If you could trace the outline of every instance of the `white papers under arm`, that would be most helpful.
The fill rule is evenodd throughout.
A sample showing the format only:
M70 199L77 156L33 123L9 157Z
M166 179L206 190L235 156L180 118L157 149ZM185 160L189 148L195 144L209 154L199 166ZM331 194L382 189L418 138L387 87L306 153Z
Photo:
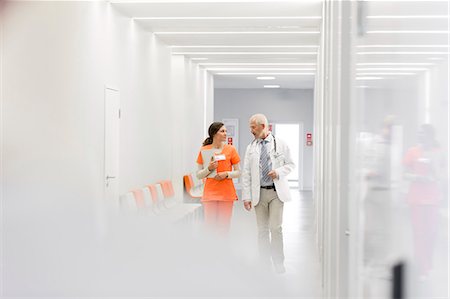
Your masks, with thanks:
M203 168L204 168L208 169L209 165L213 158L215 152L216 151L212 149L208 149L206 150L202 150L201 153L203 161ZM209 178L214 178L217 174L217 170L215 169L214 169L206 176Z

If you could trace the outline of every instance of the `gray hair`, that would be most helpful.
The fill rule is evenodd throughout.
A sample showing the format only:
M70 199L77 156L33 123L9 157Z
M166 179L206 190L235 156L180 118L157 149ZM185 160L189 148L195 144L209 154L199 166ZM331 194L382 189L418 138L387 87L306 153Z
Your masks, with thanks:
M267 117L263 114L254 114L254 115L250 117L250 123L253 122L254 122L259 125L264 124L266 129L267 127L268 129L268 122Z

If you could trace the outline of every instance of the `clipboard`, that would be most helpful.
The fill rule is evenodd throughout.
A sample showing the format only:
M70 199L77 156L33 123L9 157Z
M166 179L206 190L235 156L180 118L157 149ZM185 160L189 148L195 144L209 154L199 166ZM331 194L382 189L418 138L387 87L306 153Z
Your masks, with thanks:
M220 152L220 150L214 149L208 149L206 150L201 150L201 153L203 161L203 167L206 168L208 167L211 160L215 154L216 153ZM217 174L217 169L215 169L206 177L209 178L214 178Z

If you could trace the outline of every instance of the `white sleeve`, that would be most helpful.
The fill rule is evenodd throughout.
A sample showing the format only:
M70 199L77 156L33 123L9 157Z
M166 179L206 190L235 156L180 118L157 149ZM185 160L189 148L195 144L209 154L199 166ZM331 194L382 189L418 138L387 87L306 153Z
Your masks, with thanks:
M241 173L240 170L239 163L233 165L233 171L228 171L228 178L237 178L239 177Z
M251 170L250 159L249 155L251 144L247 146L247 147L245 155L244 162L242 177L242 187L243 185L242 197L243 201L250 201L252 200L251 193Z
M209 169L206 167L207 168L203 168L203 165L199 164L198 165L198 171L196 173L197 178L201 180L202 179L208 176L210 173Z

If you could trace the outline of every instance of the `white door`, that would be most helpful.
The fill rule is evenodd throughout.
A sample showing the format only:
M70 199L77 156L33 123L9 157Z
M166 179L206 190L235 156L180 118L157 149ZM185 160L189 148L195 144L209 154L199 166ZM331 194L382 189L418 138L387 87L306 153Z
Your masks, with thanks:
M114 204L118 202L119 193L118 192L119 170L119 130L120 108L120 95L118 90L106 87L105 90L105 163L104 181L105 185L105 199Z
M303 172L302 174L303 166L303 146L300 146L301 137L303 133L303 124L295 123L291 124L287 124L275 123L273 131L274 131L274 136L284 141L288 146L290 150L292 159L295 165L296 169L287 176L291 188L302 188Z

